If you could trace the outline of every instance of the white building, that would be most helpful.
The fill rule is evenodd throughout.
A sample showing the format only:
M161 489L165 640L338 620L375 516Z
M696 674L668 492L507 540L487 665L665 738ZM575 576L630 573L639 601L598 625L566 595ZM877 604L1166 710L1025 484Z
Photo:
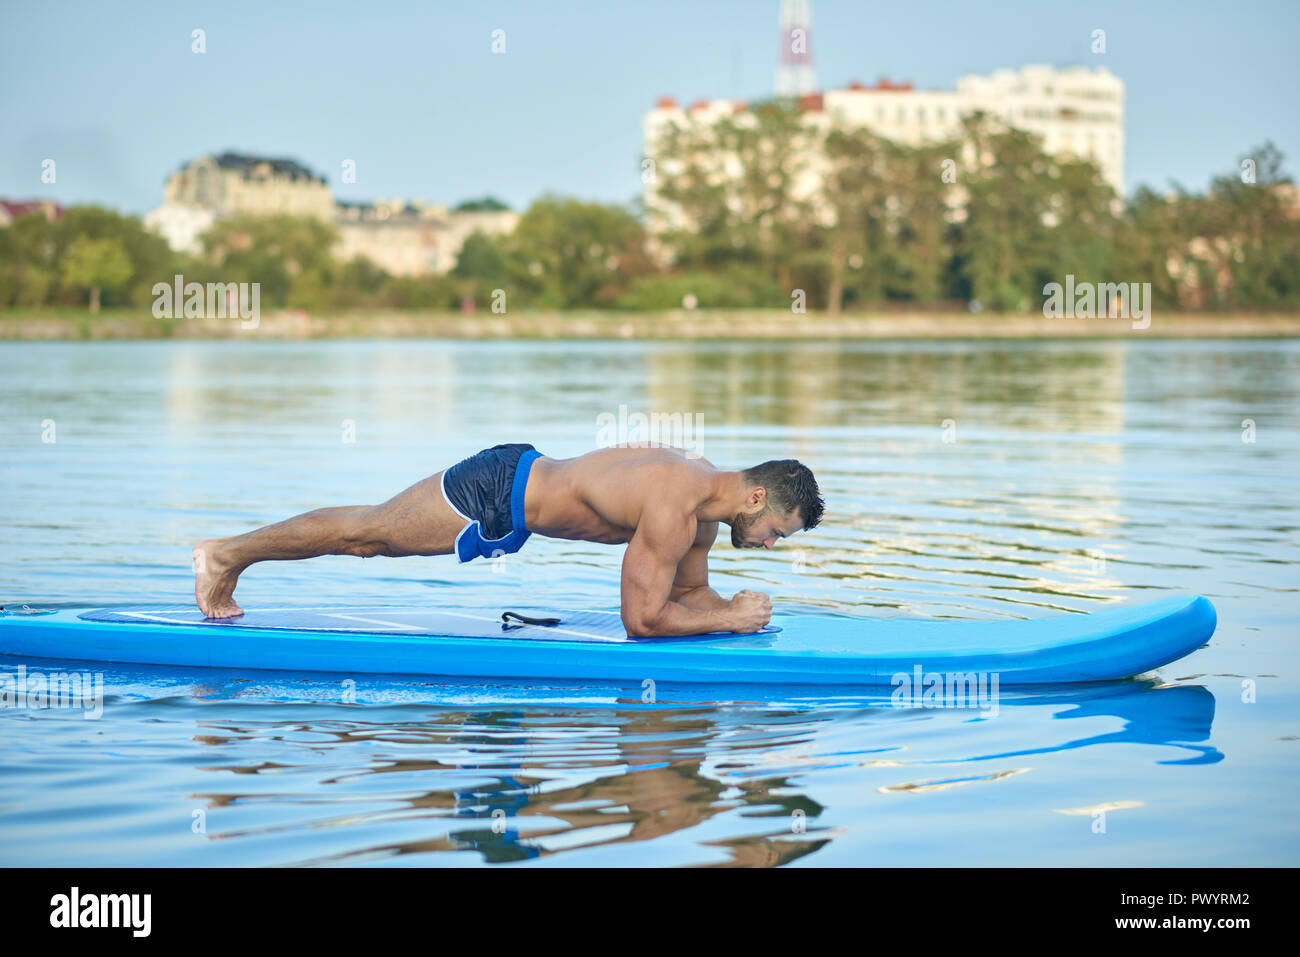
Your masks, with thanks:
M191 255L199 255L202 250L199 238L216 220L216 212L212 209L191 204L163 202L164 204L147 213L144 218L145 227L165 239L171 249Z
M363 256L393 275L412 276L446 273L455 267L466 239L476 231L494 237L511 234L520 219L519 213L509 210L447 210L444 206L400 199L389 199L366 203L339 202L335 222L341 240L334 251L335 258L346 261Z
M1042 136L1044 150L1051 155L1069 155L1093 160L1120 197L1124 192L1124 82L1103 66L1094 71L1080 66L1061 70L1042 65L1029 65L1019 71L997 70L990 77L968 76L958 81L956 95L965 111L980 109L1000 117L1005 123Z
M282 214L313 217L334 224L340 236L332 254L344 262L362 255L392 275L413 276L444 273L455 267L463 242L477 230L494 237L511 233L520 215L508 209L466 209L449 211L443 206L399 199L360 203L336 201L325 179L293 160L265 158L229 152L216 156L204 156L185 165L167 180L163 204L146 215L145 226L166 240L172 249L191 254L201 253L199 237L219 219L240 214L268 216Z
M1095 71L1081 67L1062 69L1032 64L1018 71L1000 70L988 77L969 76L959 79L955 90L915 90L911 84L893 84L882 80L872 88L859 84L798 99L810 123L817 126L864 127L892 141L911 145L960 138L962 118L980 110L1002 122L1040 136L1047 154L1092 159L1119 196L1124 192L1124 82L1103 67ZM745 111L745 104L729 100L700 101L685 111L672 98L664 98L642 119L646 157L656 158L656 146L668 125L708 124ZM646 207L654 207L654 182L646 185ZM658 168L655 176L672 175L672 168ZM808 166L814 170L820 165L811 157Z

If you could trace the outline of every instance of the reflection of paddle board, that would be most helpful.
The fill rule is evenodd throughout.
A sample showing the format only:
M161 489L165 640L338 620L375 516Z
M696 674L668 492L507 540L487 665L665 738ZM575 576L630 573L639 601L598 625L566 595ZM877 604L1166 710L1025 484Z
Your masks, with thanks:
M1214 606L1203 597L1183 596L1146 604L1032 620L979 621L851 618L812 614L777 616L768 630L748 635L717 634L684 638L628 639L617 612L516 608L526 615L560 618L555 625L502 623L501 609L366 607L252 609L236 620L206 620L192 607L129 607L89 611L63 610L47 614L0 614L0 654L41 658L241 669L540 679L608 679L768 684L889 685L896 674L971 673L998 674L1001 685L1085 681L1129 677L1181 658L1207 642L1217 626Z

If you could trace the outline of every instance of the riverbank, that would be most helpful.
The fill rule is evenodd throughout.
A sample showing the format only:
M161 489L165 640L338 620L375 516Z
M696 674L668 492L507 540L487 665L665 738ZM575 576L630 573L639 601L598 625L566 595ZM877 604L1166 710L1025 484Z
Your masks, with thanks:
M0 315L0 340L256 339L391 338L510 339L872 339L997 338L1245 338L1300 337L1300 314L1249 315L1155 314L1145 328L1135 328L1133 319L1045 318L1041 316L956 313L794 314L781 310L676 310L659 313L574 312L542 311L503 315L421 311L370 311L340 314L308 314L297 310L264 314L252 329L233 319L159 319L139 310L104 311L97 316L74 310L9 311Z

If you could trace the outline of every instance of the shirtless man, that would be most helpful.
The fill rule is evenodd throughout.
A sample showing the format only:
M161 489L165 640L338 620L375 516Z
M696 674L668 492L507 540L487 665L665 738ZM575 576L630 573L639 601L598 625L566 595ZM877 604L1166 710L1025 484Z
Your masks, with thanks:
M772 613L769 595L743 589L727 601L708 586L708 555L720 522L730 526L732 545L738 548L772 547L779 540L819 524L824 505L811 470L794 459L770 461L740 472L720 471L707 461L666 446L624 446L602 449L569 459L552 459L526 444L497 445L415 484L381 505L322 508L231 538L204 541L195 546L196 600L209 618L231 618L243 613L232 597L240 574L252 564L269 560L297 560L329 554L396 557L456 554L461 562L518 551L531 533L554 538L628 545L621 569L621 616L629 636L680 636L716 632L755 632L768 624Z

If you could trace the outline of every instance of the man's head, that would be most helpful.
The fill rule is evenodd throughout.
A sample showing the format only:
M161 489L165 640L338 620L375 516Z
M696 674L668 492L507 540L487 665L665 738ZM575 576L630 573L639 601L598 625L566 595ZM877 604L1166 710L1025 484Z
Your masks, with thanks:
M746 494L742 510L735 515L731 523L732 545L738 548L772 547L776 541L802 529L811 529L820 522L824 506L816 481L809 469L796 460L772 460L745 470L740 474Z

